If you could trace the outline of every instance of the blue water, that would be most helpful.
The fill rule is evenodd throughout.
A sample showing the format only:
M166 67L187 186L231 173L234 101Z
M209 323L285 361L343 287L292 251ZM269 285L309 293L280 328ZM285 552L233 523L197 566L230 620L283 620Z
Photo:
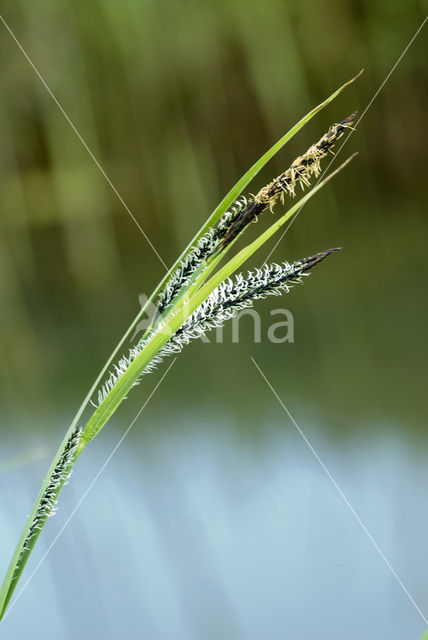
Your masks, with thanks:
M4 620L1 637L7 640L88 640L93 638L159 640L310 640L365 640L421 638L425 625L422 618L305 442L289 421L276 416L276 424L262 444L250 446L230 429L224 416L222 433L183 414L180 421L187 426L177 435L167 432L161 437L147 437L143 443L130 436L119 448ZM310 441L415 601L428 615L428 584L426 579L427 471L423 462L399 437L384 430L369 442L356 439L342 446L332 443L320 428L302 424ZM46 457L1 474L1 567L5 567L50 458ZM122 434L112 429L92 444L80 461L60 499L58 514L49 520L23 577L22 587ZM27 442L8 442L3 452L5 458L33 446L29 435Z

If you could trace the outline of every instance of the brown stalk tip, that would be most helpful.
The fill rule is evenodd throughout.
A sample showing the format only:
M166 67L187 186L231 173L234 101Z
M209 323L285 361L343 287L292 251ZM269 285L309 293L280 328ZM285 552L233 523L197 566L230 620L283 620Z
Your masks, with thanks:
M318 253L314 255L307 259L307 261L310 266L311 267L325 259L329 255L342 249L342 247L338 247L334 248L331 248Z
M350 126L353 124L358 114L358 111L355 111L341 122L339 124L345 127Z

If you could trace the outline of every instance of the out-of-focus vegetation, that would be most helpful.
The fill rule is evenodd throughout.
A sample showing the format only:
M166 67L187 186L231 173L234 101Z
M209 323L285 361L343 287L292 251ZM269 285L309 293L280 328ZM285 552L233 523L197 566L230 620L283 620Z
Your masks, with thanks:
M366 106L423 19L422 2L300 2L178 2L61 0L35 3L24 1L6 3L2 14L166 263L170 264L238 176L297 119L363 66L366 73L331 108L319 115L261 175L254 189L287 166L294 156L303 151L332 123ZM296 339L295 345L252 345L250 326L239 345L194 345L185 356L185 376L177 375L168 392L191 403L204 392L199 365L206 357L222 376L221 399L232 411L255 412L244 385L232 385L236 377L258 385L248 364L249 351L257 352L297 396L342 429L344 414L362 421L375 415L379 422L406 419L407 427L423 423L424 359L427 269L425 256L427 240L424 172L427 132L426 38L423 33L414 43L362 121L345 154L359 149L361 158L338 182L303 212L274 254L277 259L294 258L340 244L346 251L283 302L295 315ZM2 70L0 84L0 238L1 353L2 409L4 420L28 416L29 407L50 421L64 406L74 408L137 308L139 291L149 293L163 274L162 266L4 27L0 28Z

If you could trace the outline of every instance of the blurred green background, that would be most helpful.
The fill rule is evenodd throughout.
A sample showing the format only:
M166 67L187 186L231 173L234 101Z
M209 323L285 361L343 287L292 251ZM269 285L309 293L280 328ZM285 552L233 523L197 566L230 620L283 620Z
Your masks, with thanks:
M264 329L262 344L253 344L251 321L243 321L239 343L233 345L227 328L223 344L194 343L178 360L119 453L120 459L97 489L101 505L108 490L113 493L103 529L83 511L80 526L97 532L97 547L80 550L79 556L106 559L67 579L74 585L73 606L81 607L82 582L92 583L94 606L83 608L80 627L70 627L62 566L67 543L58 542L57 571L35 578L5 624L6 638L91 637L113 602L128 606L127 620L102 626L102 637L185 638L341 638L418 637L424 623L340 500L330 514L317 490L322 484L327 500L336 499L331 487L251 361L252 354L302 428L308 431L351 500L367 506L362 517L390 552L415 599L428 610L425 545L427 526L427 499L420 491L426 479L426 331L428 270L426 264L427 41L425 28L405 55L338 157L360 151L353 164L306 206L271 257L276 260L295 259L335 245L344 247L280 303L270 300L260 305ZM423 1L294 2L267 0L263 3L125 0L18 1L4 3L3 16L167 265L171 264L229 188L252 163L298 119L363 67L364 74L281 151L249 188L254 193L337 122L356 109L363 112L424 18ZM138 293L150 294L165 270L4 26L0 25L0 349L3 516L8 520L1 557L5 567L50 456L108 354L138 310ZM109 530L118 508L129 506L128 526L117 530L125 545L146 520L127 504L130 500L155 505L156 536L174 523L180 530L163 544L165 572L175 560L176 609L191 623L175 627L163 587L152 598L153 627L142 628L136 614L141 586L131 578L122 590L112 577ZM284 485L267 471L290 464L295 474L285 479L281 505L287 514L292 500L301 526L286 546L280 537L269 569L251 578L267 596L263 606L256 588L253 601L238 590L245 571L285 525L276 504L267 510L269 492ZM97 441L72 478L82 477L82 491L95 473L97 455L102 463L165 369L145 379ZM239 485L253 507L251 521L214 526L218 505L195 524L198 501L207 506L211 490L229 496ZM318 523L309 527L304 517L315 505L334 529L345 517L350 535L325 530L327 571L337 569L339 549L343 552L341 570L328 588L313 551ZM43 580L58 608L47 631L37 627L27 636L19 611L41 612L36 580ZM295 342L275 346L265 339L272 307L289 308L295 321ZM238 550L259 522L272 522L256 535L257 543L234 564L234 546L220 571L223 527L235 535ZM203 552L188 538L211 534L212 557L195 578L189 568ZM171 485L200 487L200 497L187 496L187 526ZM315 582L332 599L323 608L325 619L310 614L318 596L307 591ZM282 583L272 579L282 561L298 550L306 561L280 572ZM355 616L344 602L347 583L359 619L354 635L343 632ZM74 506L72 490L54 523L51 532ZM363 562L374 572L368 584L354 577ZM99 582L112 580L101 606ZM302 581L302 598L292 591L297 573ZM125 477L129 465L139 468L138 480ZM355 560L355 543L365 550L365 560ZM146 564L135 561L135 575L146 574ZM222 573L222 589L211 587L216 574ZM307 467L312 481L302 487ZM131 546L123 563L133 563ZM261 505L250 502L256 492Z

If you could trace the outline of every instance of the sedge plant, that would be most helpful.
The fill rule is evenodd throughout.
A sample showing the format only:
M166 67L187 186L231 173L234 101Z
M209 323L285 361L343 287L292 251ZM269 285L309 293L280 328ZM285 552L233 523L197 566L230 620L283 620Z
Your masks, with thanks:
M227 260L227 255L250 224L266 211L296 195L296 187L310 187L311 179L319 177L321 162L355 120L355 113L334 125L284 172L258 191L255 196L243 196L242 192L261 169L298 131L355 79L354 77L307 114L258 160L234 185L162 280L120 340L83 401L60 445L43 482L16 547L0 591L0 620L4 616L25 566L49 515L53 513L60 492L68 479L77 460L90 441L97 435L134 387L168 355L179 353L186 344L225 322L240 310L253 305L257 299L288 292L292 286L302 281L314 267L338 249L328 249L298 261L267 264L245 274L235 272L266 242L318 191L347 164L348 160L326 178L318 182L283 213L258 237ZM149 305L155 303L158 310L141 338L118 357ZM88 420L82 421L82 414L91 402L94 408Z

